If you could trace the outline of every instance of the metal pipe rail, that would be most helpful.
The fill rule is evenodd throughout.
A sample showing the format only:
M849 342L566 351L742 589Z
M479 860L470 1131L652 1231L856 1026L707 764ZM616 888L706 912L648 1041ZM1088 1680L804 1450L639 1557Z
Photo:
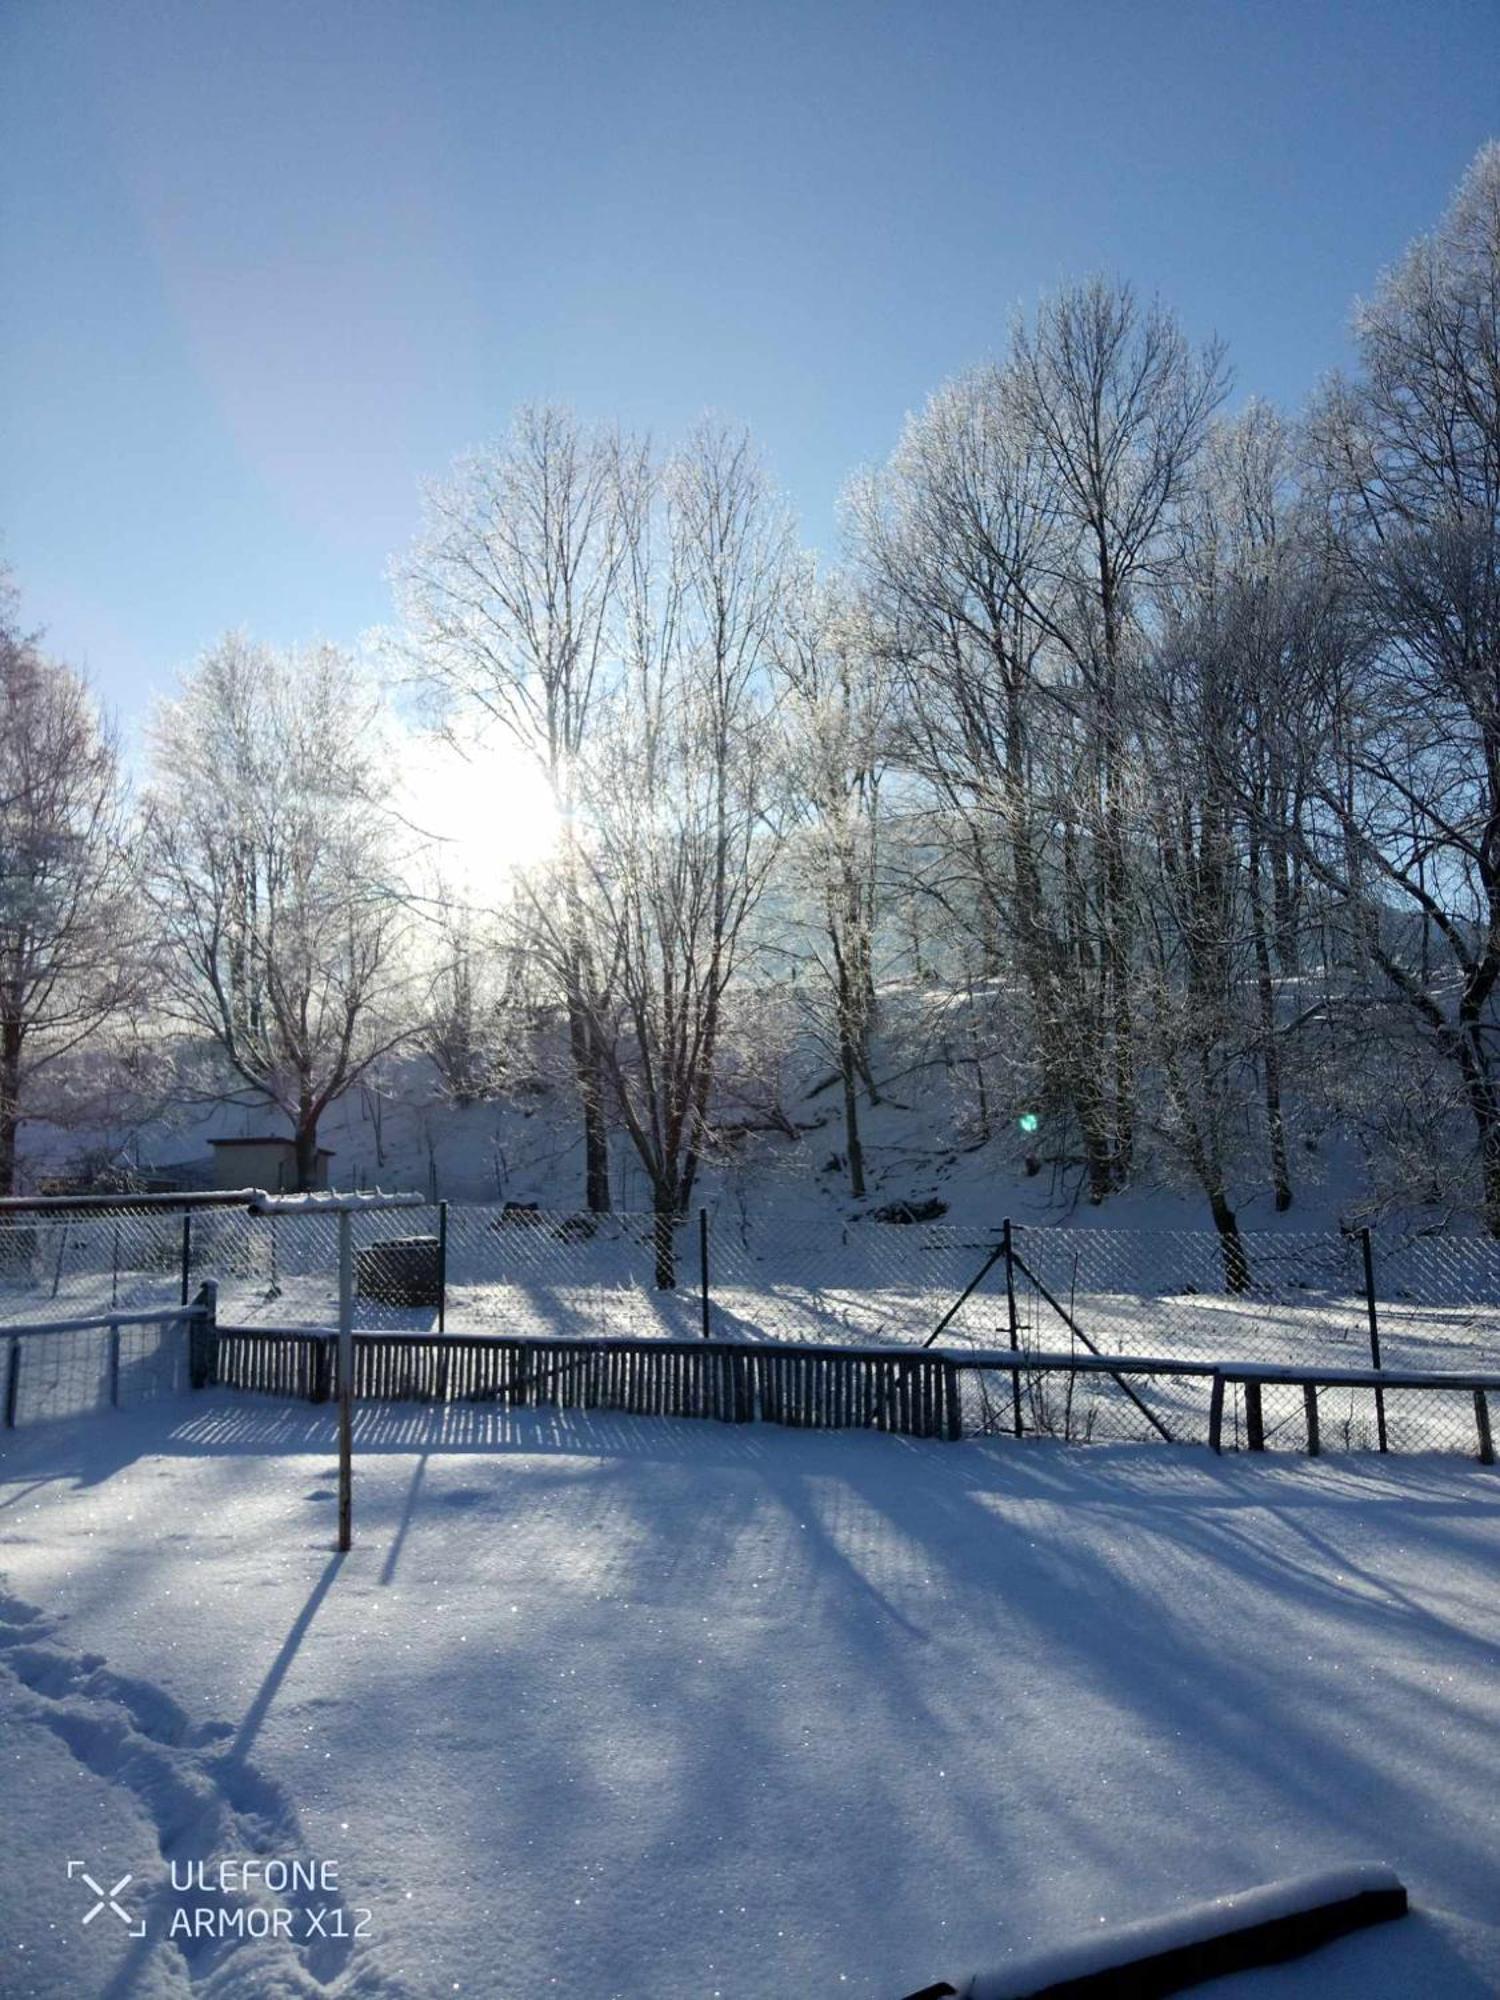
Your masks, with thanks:
M248 1188L239 1190L187 1191L164 1193L132 1193L62 1196L0 1196L0 1220L9 1215L60 1215L82 1212L162 1211L173 1213L192 1208L230 1207L247 1208L260 1198L261 1190Z
M172 1321L195 1320L205 1318L207 1310L204 1306L188 1305L153 1309L112 1311L101 1315L51 1321L14 1324L0 1323L0 1339L19 1338L115 1328L134 1325L156 1325Z

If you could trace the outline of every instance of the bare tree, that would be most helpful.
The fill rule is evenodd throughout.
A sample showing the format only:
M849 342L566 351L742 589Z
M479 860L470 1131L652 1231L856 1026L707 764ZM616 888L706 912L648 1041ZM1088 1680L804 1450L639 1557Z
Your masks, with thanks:
M1114 1146L1108 1089L1105 968L1098 900L1089 883L1098 846L1090 792L1097 755L1087 701L1069 654L1055 639L1066 615L1069 532L1051 460L1027 427L1021 399L1007 370L987 367L944 387L910 423L888 467L852 496L857 556L884 650L904 682L903 761L925 786L932 804L915 884L991 984L1018 976L1029 1007L1032 1045L1047 1109L1077 1120L1090 1199L1102 1200L1112 1184Z
M782 699L780 711L790 739L792 812L791 872L803 906L811 906L806 928L823 1004L814 1010L815 1023L828 1019L842 1093L847 1169L853 1198L863 1200L866 1190L858 1101L861 1083L876 1103L870 1048L876 1005L875 959L882 821L881 790L892 739L893 677L848 589L820 581L807 566L788 594L774 649Z
M417 1032L404 951L407 923L380 803L384 790L376 754L377 706L348 657L329 647L280 655L230 635L200 661L178 699L162 706L152 728L153 784L145 806L148 883L160 925L159 971L169 1013L214 1044L238 1081L288 1119L295 1140L298 1187L313 1185L320 1117L383 1056Z
M706 1143L728 992L739 969L748 920L760 900L774 852L774 834L765 812L772 743L766 710L766 664L787 561L787 527L745 434L704 422L656 482L639 483L628 511L622 678L589 764L585 788L594 983L589 1008L615 1106L651 1183L656 1224L656 1283L675 1283L674 1225L688 1207ZM553 920L553 950L565 950L565 932Z
M1415 244L1357 315L1360 375L1333 385L1314 415L1311 440L1343 572L1347 610L1325 624L1318 676L1301 727L1319 743L1317 819L1304 849L1308 865L1349 914L1359 948L1412 1025L1457 1076L1474 1137L1482 1214L1500 1236L1500 1084L1493 1003L1500 976L1500 143L1480 152L1438 230Z
M140 968L132 963L133 914L121 844L124 793L117 746L84 681L68 667L49 660L15 623L15 597L0 574L0 1194L15 1190L19 1130L27 1115L34 1115L37 1084L47 1070L81 1047L122 1005Z
M1178 513L1226 380L1222 348L1214 341L1195 354L1174 318L1159 303L1143 310L1129 287L1097 279L1044 300L1032 325L1017 325L1009 381L1024 431L1051 464L1065 537L1056 609L1048 615L1049 637L1065 651L1077 672L1092 754L1091 793L1098 815L1090 834L1098 855L1104 1015L1100 1025L1108 1034L1114 1183L1129 1178L1133 1148L1135 1059L1131 985L1134 916L1129 846L1131 823L1129 678L1141 648L1142 593L1171 558Z
M1221 641L1222 592L1233 584L1222 576L1212 524L1205 524L1189 584L1175 591L1148 668L1150 684L1140 703L1139 751L1145 777L1141 789L1148 831L1139 862L1141 1039L1160 1087L1149 1099L1151 1124L1201 1185L1220 1238L1227 1289L1239 1293L1250 1283L1249 1263L1230 1193L1231 1172L1251 1096L1247 1057L1255 1039L1244 1001L1250 987L1237 794L1224 775L1244 754L1235 652Z
M449 482L428 489L424 530L397 577L417 665L450 731L495 727L521 746L545 776L559 824L560 866L545 875L558 907L548 913L548 931L563 947L553 955L583 1117L586 1203L595 1212L610 1207L608 1140L600 1051L588 997L596 982L584 918L579 817L580 770L599 704L609 685L608 641L627 549L621 526L621 496L644 477L642 455L609 436L588 433L565 411L523 409L504 442L458 463Z
M1323 575L1317 522L1297 494L1286 428L1266 405L1252 405L1239 419L1216 428L1196 500L1184 521L1180 560L1156 591L1156 641L1147 662L1141 736L1150 837L1142 847L1150 1041L1164 1081L1164 1133L1203 1185L1225 1244L1230 1281L1247 1273L1227 1195L1231 1153L1252 1125L1256 1069L1274 1204L1283 1212L1292 1202L1283 1057L1282 987L1298 970L1304 888L1296 856L1309 791L1308 748L1300 732L1307 613L1316 606Z

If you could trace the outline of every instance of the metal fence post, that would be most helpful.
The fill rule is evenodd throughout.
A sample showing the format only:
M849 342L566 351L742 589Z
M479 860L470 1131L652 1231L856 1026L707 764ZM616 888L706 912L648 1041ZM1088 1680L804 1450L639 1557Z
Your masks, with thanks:
M1378 1370L1382 1367L1380 1347L1371 1232L1367 1226L1360 1231L1372 1367ZM1375 1392L1377 1422L1378 1448L1383 1453L1388 1450L1384 1391L1378 1387Z
M112 1324L108 1330L108 1367L109 1401L112 1408L119 1408L120 1356L120 1329L118 1324Z
M1495 1451L1486 1394L1482 1388L1476 1388L1473 1393L1479 1448L1479 1462L1485 1465L1492 1465L1495 1461Z
M1252 1452L1262 1452L1264 1448L1264 1428L1262 1386L1258 1379L1248 1376L1243 1381L1246 1421L1246 1433L1248 1449Z
M707 1207L700 1207L699 1218L701 1328L703 1339L711 1339L710 1268L709 1263L709 1223Z
M6 1377L5 1404L5 1427L12 1428L16 1427L21 1357L21 1339L13 1335L9 1343Z
M1006 1281L1009 1347L1013 1353L1019 1350L1017 1305L1015 1291L1015 1270L1011 1219L1007 1216L1003 1221L1003 1249L1006 1273ZM1023 1433L1021 1390L1019 1369L1011 1371L1014 1435L1019 1438Z
M218 1384L217 1311L217 1282L210 1279L203 1282L193 1303L194 1318L189 1335L189 1363L190 1385L194 1390Z
M185 1308L189 1301L191 1250L191 1209L185 1206L182 1217L181 1253L180 1304Z
M438 1202L438 1254L439 1274L438 1329L440 1333L445 1331L448 1260L448 1203L446 1199Z
M338 1358L339 1424L338 1549L346 1553L352 1547L352 1403L354 1362L353 1345L353 1263L351 1213L346 1207L338 1215L339 1291Z

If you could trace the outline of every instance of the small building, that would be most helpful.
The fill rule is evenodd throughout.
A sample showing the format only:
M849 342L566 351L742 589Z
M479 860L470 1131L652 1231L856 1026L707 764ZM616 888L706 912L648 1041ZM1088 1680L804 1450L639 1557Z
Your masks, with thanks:
M296 1147L291 1137L269 1136L211 1139L214 1159L213 1186L217 1189L255 1188L271 1193L296 1191L297 1187ZM316 1152L312 1188L325 1191L329 1186L329 1163L333 1156L333 1150L319 1147Z

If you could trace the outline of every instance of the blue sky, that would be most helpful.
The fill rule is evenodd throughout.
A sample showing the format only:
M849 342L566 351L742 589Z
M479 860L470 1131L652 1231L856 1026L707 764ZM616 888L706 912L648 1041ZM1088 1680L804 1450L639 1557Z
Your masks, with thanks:
M853 467L886 454L905 414L947 375L999 350L1011 311L1061 280L1103 268L1163 294L1194 333L1228 338L1239 398L1255 391L1292 406L1345 351L1349 302L1441 208L1477 146L1500 127L1500 7L1457 0L1376 4L1006 3L673 5L417 0L8 0L0 9L0 546L22 586L24 610L129 719L224 627L243 624L270 641L355 636L391 615L384 568L416 526L418 480L502 428L517 402L548 397L670 437L708 407L750 423L814 545L833 546L837 492Z

